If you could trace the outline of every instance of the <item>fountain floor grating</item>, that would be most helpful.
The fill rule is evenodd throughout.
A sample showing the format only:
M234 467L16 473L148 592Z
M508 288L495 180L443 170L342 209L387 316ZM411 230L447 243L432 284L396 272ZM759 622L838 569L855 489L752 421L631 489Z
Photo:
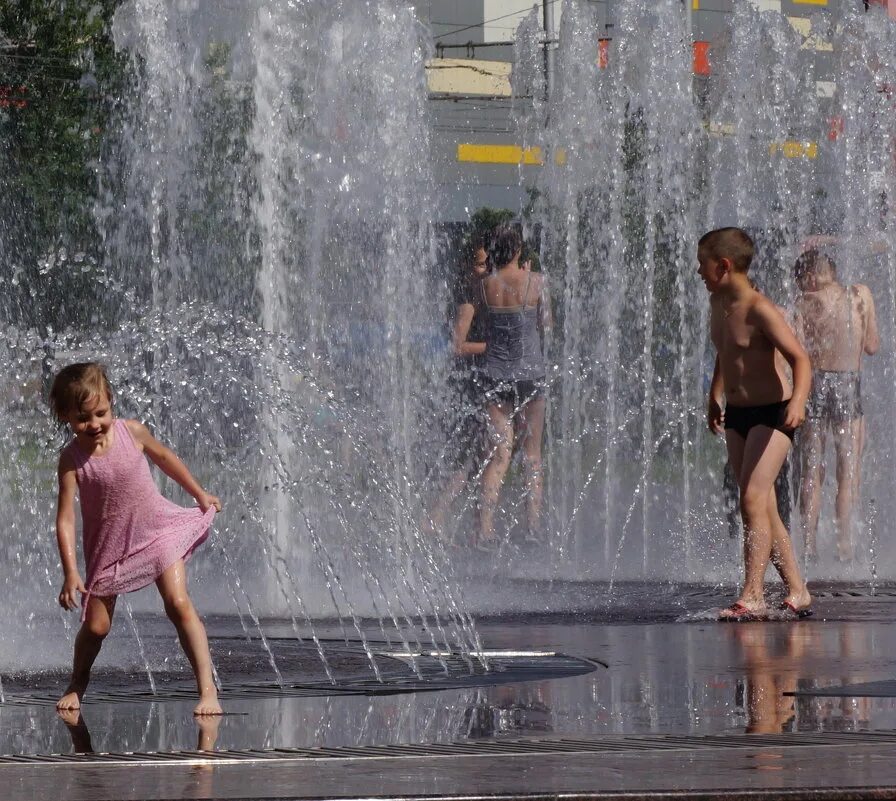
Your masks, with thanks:
M404 666L404 670L393 669L382 672L382 682L366 677L337 677L334 683L326 681L285 681L282 685L275 682L226 682L219 691L221 701L262 699L315 697L335 695L389 695L417 692L426 692L573 677L593 672L600 662L551 652L507 655L502 652L482 652L490 667L487 671L477 660L469 661L456 656L437 658L430 655L414 655L419 675L414 671L411 656L391 653L378 654ZM195 686L187 682L178 682L153 692L141 684L140 688L92 689L88 697L90 705L144 702L153 703L190 701L196 698ZM55 706L58 699L58 690L50 692L34 691L13 691L5 693L3 704L16 706Z
M681 735L653 735L582 738L532 739L477 741L407 745L403 744L345 747L235 749L212 751L186 750L171 751L12 755L0 755L0 765L58 764L62 765L85 764L124 765L174 763L243 763L250 761L346 760L439 757L499 756L569 754L594 754L721 749L801 748L825 746L858 746L887 747L896 746L896 731L868 731L785 734Z

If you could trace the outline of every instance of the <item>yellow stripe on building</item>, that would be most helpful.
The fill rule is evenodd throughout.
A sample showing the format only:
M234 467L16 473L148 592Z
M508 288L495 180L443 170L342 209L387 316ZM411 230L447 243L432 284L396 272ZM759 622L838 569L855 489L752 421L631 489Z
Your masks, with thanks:
M827 6L828 4L828 0L793 0L793 3L797 5L804 5Z
M700 10L700 6L699 4L700 0L692 0L692 9L695 10Z
M458 143L457 148L457 162L463 162L543 166L544 160L541 147L536 146L525 148L515 145L486 144ZM563 147L555 149L553 159L554 163L561 166L565 165L567 161L567 150Z
M462 162L491 163L496 164L522 164L539 166L543 164L542 152L540 147L529 147L524 149L516 145L480 144L461 143L457 144L457 161Z
M774 142L769 145L769 154L781 153L786 158L802 158L815 159L818 154L818 146L816 142L803 142L795 140L787 140L780 142Z

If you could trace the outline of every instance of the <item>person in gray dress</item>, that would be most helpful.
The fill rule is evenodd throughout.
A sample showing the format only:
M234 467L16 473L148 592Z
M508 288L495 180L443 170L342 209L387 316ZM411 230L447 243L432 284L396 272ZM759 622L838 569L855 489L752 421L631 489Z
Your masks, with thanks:
M521 265L522 237L517 225L507 224L496 227L489 240L488 253L491 272L480 284L483 299L485 352L481 368L492 448L492 453L483 474L480 501L479 531L476 546L485 550L493 550L496 542L494 518L501 487L509 467L515 443L519 438L526 474L528 537L538 538L541 526L542 496L542 444L545 414L545 369L542 345L542 331L550 326L549 300L544 276Z

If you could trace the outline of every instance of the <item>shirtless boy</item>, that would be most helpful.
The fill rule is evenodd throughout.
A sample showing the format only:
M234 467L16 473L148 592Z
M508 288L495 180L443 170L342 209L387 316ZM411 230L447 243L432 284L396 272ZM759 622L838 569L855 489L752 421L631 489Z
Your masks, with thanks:
M737 602L720 612L719 620L738 621L764 619L768 614L764 593L764 576L771 560L784 581L786 595L780 607L798 616L808 615L812 600L798 567L787 530L778 514L773 484L790 449L795 429L803 422L812 377L809 358L776 306L752 286L747 274L753 255L753 241L739 228L723 228L704 234L698 245L699 273L711 295L711 338L717 352L707 408L709 429L726 437L728 456L738 482L744 534L745 582ZM793 373L793 387L776 362L776 350L785 358Z
M857 284L847 287L838 282L835 262L831 257L815 249L810 249L801 255L794 268L794 275L800 294L797 299L796 318L798 333L812 361L813 379L807 406L807 418L801 436L802 477L800 504L806 560L817 559L816 538L824 477L824 455L827 430L832 432L835 447L837 470L836 522L839 560L850 561L855 557L852 534L853 510L859 493L861 461L865 431L860 389L862 356L875 354L880 344L873 298L867 285Z

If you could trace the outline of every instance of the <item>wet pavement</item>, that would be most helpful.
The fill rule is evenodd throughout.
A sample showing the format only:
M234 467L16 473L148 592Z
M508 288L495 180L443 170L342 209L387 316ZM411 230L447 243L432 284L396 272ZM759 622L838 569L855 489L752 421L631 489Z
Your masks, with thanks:
M228 698L225 717L199 726L192 716L184 671L176 665L153 674L158 696L147 693L148 678L131 670L100 669L81 717L60 718L49 704L65 678L58 673L2 677L8 702L0 706L0 755L41 755L83 752L176 752L162 764L103 763L95 756L60 761L0 764L0 798L274 798L496 795L511 797L571 793L597 797L616 792L771 790L827 792L831 788L850 788L844 797L869 797L871 788L896 787L896 736L896 698L816 695L825 688L896 679L896 587L818 587L815 617L799 622L719 624L709 618L729 595L711 588L618 587L612 606L593 602L605 587L554 584L570 602L563 613L481 618L477 624L485 649L531 655L520 664L531 672L506 673L510 683L453 685L433 667L428 692L400 692L413 670L382 643L374 643L382 673L394 681L387 694L366 694L376 684L366 655L357 643L336 642L331 629L326 647L339 690L331 691L313 645L296 643L287 622L269 621L265 626L278 671L303 692ZM256 638L248 642L233 620L213 618L208 622L214 656L224 687L276 686L270 657ZM174 646L164 621L140 619L148 653ZM321 749L344 749L332 752L248 759L250 749ZM492 746L496 751L430 753L424 745L458 743ZM203 765L196 749L215 749L222 758ZM520 739L531 744L530 753L512 753ZM576 658L551 664L550 651ZM616 742L626 747L603 751L596 744ZM556 753L560 741L580 743Z

